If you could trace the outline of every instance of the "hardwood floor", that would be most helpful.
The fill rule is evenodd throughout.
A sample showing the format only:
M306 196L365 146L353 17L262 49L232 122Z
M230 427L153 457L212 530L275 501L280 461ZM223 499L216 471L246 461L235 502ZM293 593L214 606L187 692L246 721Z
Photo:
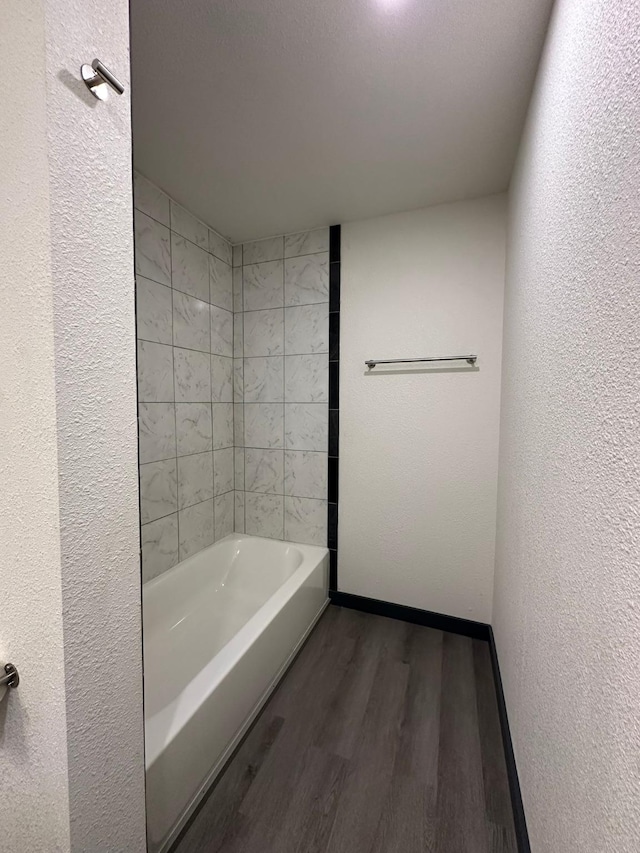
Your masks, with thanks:
M517 853L488 643L331 605L177 846L176 853L428 853Z

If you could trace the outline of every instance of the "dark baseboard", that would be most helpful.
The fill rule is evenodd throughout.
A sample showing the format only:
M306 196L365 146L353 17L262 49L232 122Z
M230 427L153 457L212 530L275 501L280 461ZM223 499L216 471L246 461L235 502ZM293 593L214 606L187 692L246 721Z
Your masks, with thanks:
M530 845L516 763L510 731L506 706L494 637L492 629L489 625L489 645L501 730L515 829L516 837L519 853L531 853Z
M339 606L388 617L440 630L458 634L481 640L489 641L491 627L487 624L379 600L332 590L329 594L332 603Z

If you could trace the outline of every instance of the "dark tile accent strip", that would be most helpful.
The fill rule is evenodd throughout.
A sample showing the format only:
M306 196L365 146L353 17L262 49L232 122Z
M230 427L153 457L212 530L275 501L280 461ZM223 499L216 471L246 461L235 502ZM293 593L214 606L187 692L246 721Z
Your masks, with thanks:
M335 361L339 360L340 344L340 314L337 310L329 314L329 361Z
M328 503L328 548L337 550L338 544L338 507L337 503Z
M341 225L335 225L330 227L330 262L341 262Z
M340 308L341 276L341 266L339 262L330 262L329 279L329 308L330 312L339 312Z
M529 838L514 752L498 659L492 627L488 626L488 640L494 680L502 738L510 792L516 837L519 853L531 853Z
M329 362L329 409L339 409L339 361Z
M429 627L439 630L462 635L480 640L489 641L491 628L488 624L383 601L337 591L330 590L330 597L333 604Z
M328 462L328 499L330 503L338 504L338 473L339 461L337 457L329 457Z
M330 549L329 554L330 558L329 579L329 590L335 590L337 585L337 549Z
M339 457L339 409L329 409L329 457Z

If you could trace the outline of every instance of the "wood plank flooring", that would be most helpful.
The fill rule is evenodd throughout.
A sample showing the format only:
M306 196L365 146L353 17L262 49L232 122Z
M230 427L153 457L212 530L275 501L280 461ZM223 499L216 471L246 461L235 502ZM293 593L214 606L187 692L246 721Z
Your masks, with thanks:
M513 853L517 852L488 643L331 605L320 620L314 632L178 844L176 853L461 853Z

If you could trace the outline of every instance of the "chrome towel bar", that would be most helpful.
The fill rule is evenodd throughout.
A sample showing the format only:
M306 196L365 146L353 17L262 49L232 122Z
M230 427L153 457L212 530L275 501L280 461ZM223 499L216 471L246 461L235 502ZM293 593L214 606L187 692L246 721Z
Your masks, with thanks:
M474 365L478 355L462 355L464 356L440 357L410 358L406 359L392 359L386 360L374 359L365 361L365 365L370 369L380 364L398 364L405 363L428 362L461 361L465 361L469 364Z

